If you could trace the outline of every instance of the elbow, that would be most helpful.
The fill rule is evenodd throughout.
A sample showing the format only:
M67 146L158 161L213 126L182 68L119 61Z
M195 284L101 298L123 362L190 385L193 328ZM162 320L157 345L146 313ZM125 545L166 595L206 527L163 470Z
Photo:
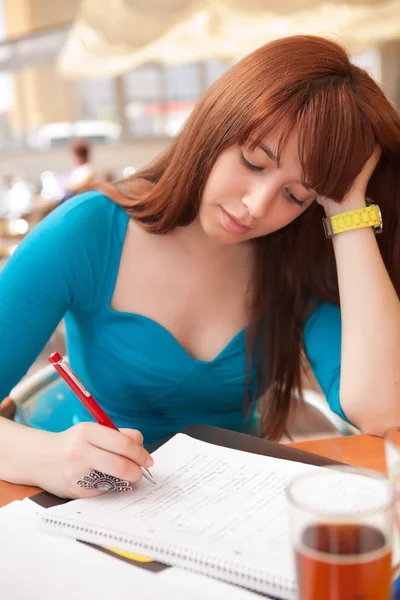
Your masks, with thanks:
M361 423L360 425L356 425L358 426L362 433L373 436L378 437L384 437L391 428L395 426L394 424L389 424L389 422L371 422L366 420L365 424Z
M351 423L355 425L361 432L373 436L384 437L388 431L396 427L400 427L400 403L399 399L394 406L383 406L375 400L375 402L370 404L366 402L355 403L354 400L351 404L341 403L344 413Z

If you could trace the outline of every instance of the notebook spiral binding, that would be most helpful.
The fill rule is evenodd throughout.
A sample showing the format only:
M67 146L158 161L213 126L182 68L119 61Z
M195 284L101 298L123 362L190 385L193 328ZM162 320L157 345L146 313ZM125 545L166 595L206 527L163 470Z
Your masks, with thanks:
M105 544L109 546L123 544L125 550L150 556L156 560L184 568L259 592L281 598L289 599L296 598L296 587L290 585L289 581L283 578L277 577L266 579L265 575L261 570L249 567L245 567L239 563L232 560L223 560L185 549L174 544L159 544L151 542L147 539L137 535L133 536L119 534L105 527L101 529L66 518L60 519L50 516L42 515L41 520L41 528L50 532L54 532L58 529L62 529L65 535L79 540L79 533L83 534L82 539L84 541L100 545Z

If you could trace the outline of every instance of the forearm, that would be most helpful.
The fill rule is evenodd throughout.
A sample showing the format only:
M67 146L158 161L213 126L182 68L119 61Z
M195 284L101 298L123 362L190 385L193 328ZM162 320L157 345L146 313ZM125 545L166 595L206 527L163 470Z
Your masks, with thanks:
M340 393L341 405L346 416L364 431L381 435L387 428L400 423L400 303L383 262L372 227L339 234L333 238L334 249L337 265L342 321L342 351Z
M54 433L47 432L24 426L4 418L0 418L0 479L8 481L12 483L30 485L40 485L40 473L49 458L46 449L49 446L46 444L47 440L54 436Z

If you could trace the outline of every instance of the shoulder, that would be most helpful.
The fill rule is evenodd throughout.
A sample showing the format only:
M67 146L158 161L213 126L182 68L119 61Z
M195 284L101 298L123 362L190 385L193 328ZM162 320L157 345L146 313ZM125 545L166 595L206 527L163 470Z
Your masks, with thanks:
M30 234L30 239L41 236L41 240L50 234L54 244L63 239L74 240L77 244L81 243L85 245L96 240L104 242L113 231L123 228L129 218L123 208L103 194L97 191L90 191L78 195L64 202L51 212Z
M123 243L124 234L129 217L121 207L104 195L96 191L91 191L76 196L66 201L50 213L44 220L40 222L20 244L6 266L11 275L22 270L30 273L31 279L37 281L44 277L60 287L67 286L69 295L75 299L83 307L92 306L98 302L105 284L106 271L105 266L117 261L118 254Z
M114 273L122 247L124 233L129 217L122 208L99 192L88 192L68 200L57 208L38 224L20 244L6 264L0 275L3 289L14 290L16 295L21 295L21 287L33 297L43 294L52 298L56 294L65 313L66 307L73 306L82 310L94 310L103 300L108 280Z
M67 220L76 222L81 220L94 219L98 222L107 221L119 212L124 212L124 210L112 200L99 191L89 191L75 196L58 206L49 216L52 220L56 220L63 221Z

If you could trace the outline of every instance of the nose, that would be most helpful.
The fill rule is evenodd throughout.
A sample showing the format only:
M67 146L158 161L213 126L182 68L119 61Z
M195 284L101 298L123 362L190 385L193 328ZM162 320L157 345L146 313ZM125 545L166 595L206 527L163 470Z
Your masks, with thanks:
M255 219L264 217L267 212L270 205L275 197L277 192L276 187L271 183L265 183L254 186L242 197L242 202L246 207L250 215Z

